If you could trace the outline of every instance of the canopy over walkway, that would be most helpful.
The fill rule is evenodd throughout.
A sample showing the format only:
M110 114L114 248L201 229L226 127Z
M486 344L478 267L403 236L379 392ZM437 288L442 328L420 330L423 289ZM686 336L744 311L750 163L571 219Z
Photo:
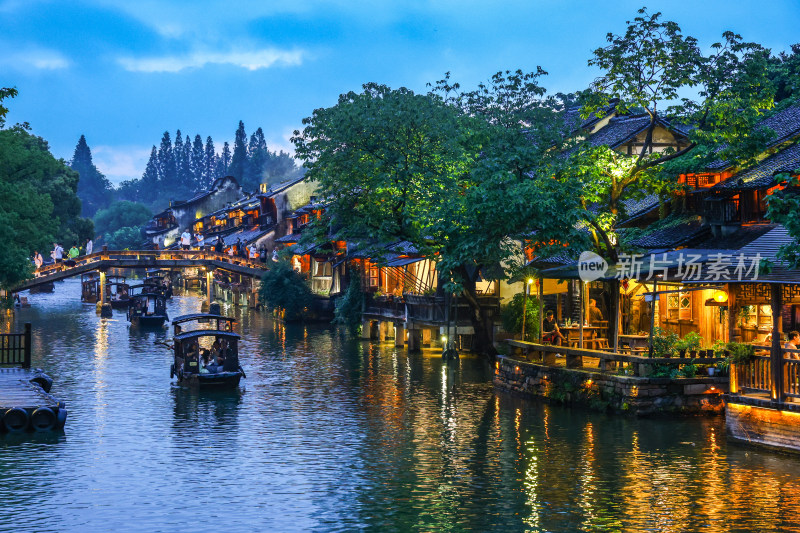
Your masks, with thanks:
M211 270L219 269L259 279L268 268L266 264L245 258L221 254L213 251L189 250L109 251L102 251L77 258L73 267L63 263L48 265L37 270L36 276L14 287L13 291L18 292L92 271L104 271L109 268L127 268L131 269L152 268L182 268L205 267Z

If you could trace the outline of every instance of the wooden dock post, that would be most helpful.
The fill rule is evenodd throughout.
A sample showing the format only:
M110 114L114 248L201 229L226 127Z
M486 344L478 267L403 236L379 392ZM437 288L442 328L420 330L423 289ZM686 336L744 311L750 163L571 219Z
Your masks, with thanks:
M111 318L113 315L111 304L107 302L106 279L106 269L100 269L99 276L100 274L100 298L97 304L97 308L102 318Z

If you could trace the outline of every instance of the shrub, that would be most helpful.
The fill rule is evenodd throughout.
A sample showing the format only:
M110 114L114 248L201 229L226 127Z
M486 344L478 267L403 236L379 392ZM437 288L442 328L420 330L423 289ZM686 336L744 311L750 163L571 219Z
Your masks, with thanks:
M501 308L501 317L503 328L506 332L519 335L522 331L522 324L524 297L524 293L519 293L514 296L510 302ZM525 323L526 335L526 339L522 340L538 339L539 333L539 315L541 307L538 298L529 296L527 300Z
M302 319L306 310L313 303L313 295L302 275L294 270L288 262L281 261L274 264L271 269L263 275L259 292L260 299L267 309L281 311L285 321L296 321Z
M352 337L357 337L360 332L362 320L362 312L364 296L361 287L360 275L354 269L351 273L350 283L346 292L336 301L334 324L338 324L344 326Z
M664 330L660 328L656 327L652 338L653 356L656 357L670 357L674 355L679 338L677 334L673 332Z

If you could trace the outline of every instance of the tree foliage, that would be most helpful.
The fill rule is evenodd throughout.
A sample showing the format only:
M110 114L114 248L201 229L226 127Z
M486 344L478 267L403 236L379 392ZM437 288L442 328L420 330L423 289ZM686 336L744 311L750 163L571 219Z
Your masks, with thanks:
M30 256L38 249L46 258L54 240L67 246L78 243L94 234L91 220L80 217L81 203L77 195L79 174L69 168L64 161L53 157L45 140L30 133L23 124L0 130L0 226L3 230L5 248L0 261L0 286L9 287L28 277L31 270Z
M361 286L360 276L357 271L351 272L350 283L344 294L336 302L334 323L345 327L351 337L358 337L362 326L362 313L364 301L364 295Z
M81 200L82 208L82 216L93 217L98 210L107 207L112 197L112 187L107 178L97 169L92 160L91 152L84 135L81 135L74 151L73 157L69 166L78 173L80 178L78 184L78 195Z
M111 249L138 248L143 240L141 229L152 217L152 212L145 205L127 201L120 201L112 204L106 209L98 211L94 218L95 229L98 235L102 237L103 242Z
M523 306L525 309L525 338L521 340L535 341L539 339L539 319L541 308L540 302L536 296L529 296L526 303L524 293L516 293L509 303L501 307L501 320L504 331L514 334L521 334L523 321Z
M292 268L288 261L281 261L276 263L263 275L259 291L260 300L268 310L282 312L285 321L296 321L302 319L305 311L310 307L313 301L313 294L302 276Z

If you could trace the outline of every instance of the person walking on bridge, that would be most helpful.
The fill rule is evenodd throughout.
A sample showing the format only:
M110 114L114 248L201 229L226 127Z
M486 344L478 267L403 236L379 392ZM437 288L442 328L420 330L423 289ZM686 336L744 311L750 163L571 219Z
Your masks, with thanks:
M41 254L37 251L35 251L34 254L34 262L36 269L37 270L41 268L43 264L43 259Z
M60 244L54 242L54 249L51 253L51 257L52 257L55 263L61 263L63 259L63 255L64 251Z
M198 232L195 235L197 246L200 251L204 251L204 237L202 233Z
M91 255L93 252L93 242L91 238L89 238L86 243L85 246L85 255Z
M184 250L189 250L191 242L191 234L187 227L181 235L180 240L181 248Z
M222 254L224 251L224 244L220 236L218 236L216 241L214 245L214 249L216 253Z

